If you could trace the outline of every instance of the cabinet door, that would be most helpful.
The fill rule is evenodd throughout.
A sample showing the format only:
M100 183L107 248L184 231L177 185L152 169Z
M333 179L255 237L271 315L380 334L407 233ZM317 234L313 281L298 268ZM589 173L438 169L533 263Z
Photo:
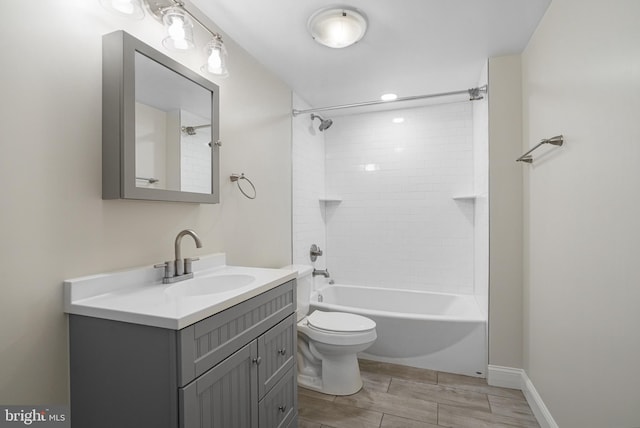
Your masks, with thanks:
M286 283L194 324L179 331L178 339L179 347L179 385L183 387L231 355L235 350L269 330L294 311L296 301L294 281L290 281Z
M260 398L262 398L294 364L294 360L296 348L296 332L295 325L296 316L295 313L282 321L263 335L258 340L258 353L261 358L261 363L258 368L259 379L258 392Z
M297 383L294 366L281 378L260 402L259 406L260 422L260 428L286 428L295 427L297 423Z
M257 371L257 345L254 340L185 387L180 389L180 428L258 428Z

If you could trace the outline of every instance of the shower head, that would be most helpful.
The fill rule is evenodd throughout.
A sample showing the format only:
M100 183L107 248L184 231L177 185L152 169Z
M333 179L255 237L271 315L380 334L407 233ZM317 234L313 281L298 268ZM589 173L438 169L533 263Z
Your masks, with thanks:
M324 119L320 116L319 115L311 114L311 117L312 121L317 118L320 120L319 131L323 131L327 129L332 125L333 121L330 119Z

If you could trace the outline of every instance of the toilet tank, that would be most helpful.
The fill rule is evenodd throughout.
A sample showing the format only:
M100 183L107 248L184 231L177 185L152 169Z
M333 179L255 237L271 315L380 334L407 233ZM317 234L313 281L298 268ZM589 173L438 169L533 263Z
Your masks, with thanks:
M297 271L297 314L297 320L299 321L307 315L309 311L310 302L310 298L312 290L313 276L312 277L313 267L308 265L289 265L282 268Z

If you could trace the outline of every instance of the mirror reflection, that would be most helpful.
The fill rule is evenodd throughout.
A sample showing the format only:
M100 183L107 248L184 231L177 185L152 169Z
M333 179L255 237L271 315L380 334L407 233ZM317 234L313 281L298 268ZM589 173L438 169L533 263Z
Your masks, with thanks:
M191 192L208 194L212 193L212 181L211 172L212 159L211 140L211 92L199 85L140 53L135 52L135 167L136 187Z

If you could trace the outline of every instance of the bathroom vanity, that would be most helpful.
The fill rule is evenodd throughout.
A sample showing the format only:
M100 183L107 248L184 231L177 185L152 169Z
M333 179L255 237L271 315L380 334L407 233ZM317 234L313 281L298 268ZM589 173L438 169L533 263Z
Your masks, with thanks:
M203 257L193 279L172 285L164 285L157 270L148 268L65 281L65 311L69 313L71 394L71 419L73 427L198 428L297 428L297 393L295 359L296 330L295 315L295 273L287 270L231 267L224 265L224 254L211 257Z

